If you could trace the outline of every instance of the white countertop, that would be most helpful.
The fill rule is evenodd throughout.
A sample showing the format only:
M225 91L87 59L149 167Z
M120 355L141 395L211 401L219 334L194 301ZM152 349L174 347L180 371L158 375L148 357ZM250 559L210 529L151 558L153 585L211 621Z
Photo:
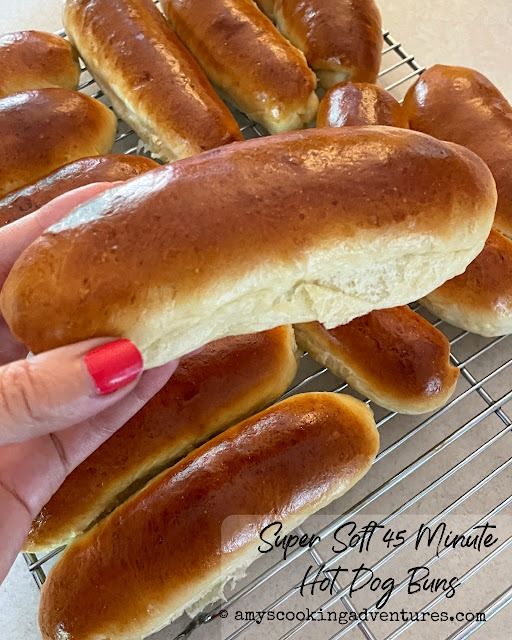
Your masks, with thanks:
M385 26L421 64L428 66L438 62L476 67L490 77L508 97L512 100L512 77L508 60L512 31L512 0L495 0L491 3L480 0L388 0L380 0ZM40 638L36 624L38 592L22 558L19 558L5 582L0 588L0 639L5 640L36 640ZM32 28L54 31L61 28L60 15L62 0L0 0L0 33L13 30Z

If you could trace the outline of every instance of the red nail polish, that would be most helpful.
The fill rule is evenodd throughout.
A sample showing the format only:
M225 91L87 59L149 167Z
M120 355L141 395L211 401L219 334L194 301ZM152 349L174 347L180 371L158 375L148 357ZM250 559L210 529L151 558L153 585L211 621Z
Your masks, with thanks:
M94 381L97 390L100 395L111 394L134 381L143 370L143 359L137 347L130 341L125 338L96 347L84 356L84 361L88 371Z

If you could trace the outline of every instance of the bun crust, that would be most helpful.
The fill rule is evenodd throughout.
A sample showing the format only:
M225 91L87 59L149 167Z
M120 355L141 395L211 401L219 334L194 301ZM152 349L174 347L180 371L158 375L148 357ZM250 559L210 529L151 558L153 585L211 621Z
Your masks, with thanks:
M496 200L495 184L485 164L468 150L406 130L382 127L350 128L316 129L235 144L149 172L115 187L76 209L71 215L47 231L24 252L11 271L0 295L2 313L14 335L35 353L95 336L126 336L142 351L147 367L157 366L219 338L265 330L283 324L320 321L330 329L376 309L402 305L423 296L464 270L482 249L493 222Z
M64 21L67 32L77 47L88 68L111 102L118 115L133 128L155 156L168 161L190 156L218 146L242 139L240 129L231 113L216 94L200 67L166 23L164 18L151 0L65 0Z
M366 83L349 83L336 85L327 91L320 103L317 118L317 127L331 127L377 125L393 126L403 128L408 128L408 121L401 105L391 94L384 89L374 84Z
M315 359L351 385L355 389L384 408L404 414L419 414L433 411L445 404L454 392L459 373L457 368L450 364L450 347L447 338L426 320L405 306L373 312L344 325L328 330L318 323L295 325L297 343Z
M76 52L68 41L53 34L36 31L18 31L0 36L0 98L19 92L50 87L60 87L70 89L77 89L80 75L80 69Z
M18 93L0 100L0 165L2 169L0 180L0 197L42 178L63 165L80 158L108 153L113 145L116 129L116 119L113 113L100 102L82 93L59 88L47 88L38 90Z
M512 161L512 106L501 93L485 76L470 68L435 65L423 73L416 83L407 93L404 104L411 128L467 147L481 157L489 167L495 179L499 196L495 222L495 228L512 239L512 173L510 169Z
M163 10L178 35L197 58L210 79L237 108L262 125L272 134L301 128L315 117L319 101L315 93L316 78L308 66L303 54L290 44L277 30L270 20L257 8L252 0L162 0Z
M295 0L275 0L274 9L276 23L283 34L304 53L310 67L317 73L322 87L327 89L340 82L346 81L375 83L380 69L382 53L382 22L380 12L374 0Z
M123 181L160 166L155 162L147 157L119 154L110 155L85 158L69 163L33 184L8 194L0 201L0 227L19 219L35 211L53 199L73 189L96 182L108 182Z
M35 520L25 544L25 551L42 552L66 544L135 491L146 480L172 464L208 439L240 420L269 404L285 392L295 376L297 368L296 348L292 327L284 326L268 332L224 339L210 344L199 353L183 359L168 384L133 417L70 475Z
M483 250L475 260L471 263L463 274L451 280L424 298L423 304L440 318L455 326L480 335L490 337L512 334L512 241L498 232L492 230Z
M324 393L295 396L229 429L159 476L66 550L43 586L39 618L43 640L67 638L119 640L145 636L161 628L200 601L202 605L217 600L229 579L236 579L259 555L259 531L277 519L283 523L283 534L292 530L308 517L345 493L368 471L377 453L380 439L371 412L363 403L350 397Z

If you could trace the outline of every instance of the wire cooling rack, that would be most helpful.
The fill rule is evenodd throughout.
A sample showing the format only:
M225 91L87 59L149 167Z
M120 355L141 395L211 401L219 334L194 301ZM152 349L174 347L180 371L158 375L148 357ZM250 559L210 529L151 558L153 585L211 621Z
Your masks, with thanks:
M455 396L444 408L426 417L407 417L386 411L365 399L375 413L383 446L370 473L345 496L299 529L298 534L316 532L323 541L313 547L295 550L285 559L272 555L256 562L237 585L226 590L226 601L191 619L184 616L154 636L154 640L251 638L337 640L341 638L379 640L399 638L461 640L472 636L495 640L511 637L511 609L503 611L512 601L512 563L511 480L512 454L511 423L512 377L512 337L481 338L447 325L416 304L411 306L447 335L450 341L452 362L462 372ZM308 565L316 568L324 578L342 560L347 563L356 553L353 548L336 557L324 542L342 525L354 520L363 523L372 520L388 527L408 529L404 545L364 556L376 576L402 568L388 606L414 610L424 621L403 620L387 623L371 620L329 624L301 620L299 615L278 627L261 626L253 619L236 620L236 611L288 612L307 605L321 614L375 612L379 594L369 590L351 593L349 584L340 579L332 580L331 591L306 601L299 596L300 579ZM403 568L418 564L413 547L417 528L422 521L433 527L445 521L460 534L489 522L499 522L498 542L490 550L469 556L446 546L437 554L434 548L420 562L427 568L457 575L460 583L459 614L441 625L425 624L425 615L447 605L444 593L425 591L421 600L404 600L407 589ZM400 99L424 69L385 31L380 83ZM296 381L285 396L299 392L324 390L357 394L304 354ZM145 153L135 133L120 121L114 151L120 153ZM46 556L24 555L29 568L39 588L61 549ZM264 136L267 132L239 112L234 112L246 138ZM89 74L83 68L81 90L109 104Z

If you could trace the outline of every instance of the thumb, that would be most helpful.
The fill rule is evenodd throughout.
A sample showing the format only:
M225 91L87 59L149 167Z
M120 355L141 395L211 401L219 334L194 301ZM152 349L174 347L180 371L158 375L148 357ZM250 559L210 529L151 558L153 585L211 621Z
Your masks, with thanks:
M60 348L23 360L15 361L0 368L0 445L19 442L69 427L86 420L116 403L135 387L143 369L143 360L139 351L129 340L95 339Z

